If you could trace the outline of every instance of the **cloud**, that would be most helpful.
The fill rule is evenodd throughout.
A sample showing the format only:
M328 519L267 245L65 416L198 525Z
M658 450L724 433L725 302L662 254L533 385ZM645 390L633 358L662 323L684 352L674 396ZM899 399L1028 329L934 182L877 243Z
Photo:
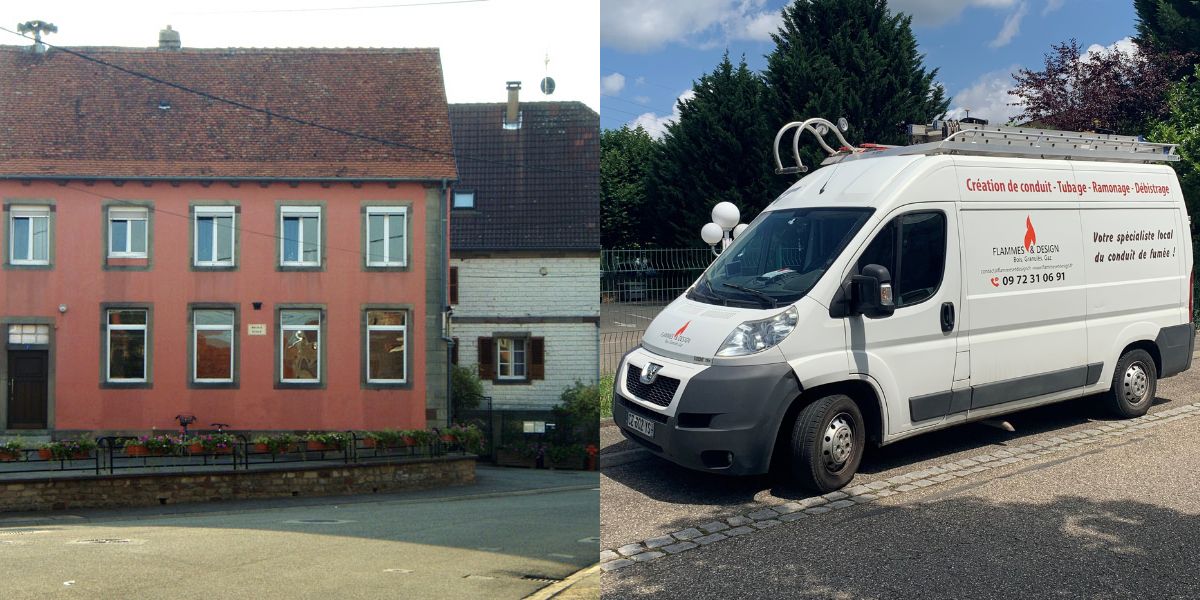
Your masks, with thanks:
M1006 18L1002 27L995 38L989 44L990 47L997 48L1007 45L1019 32L1021 21L1027 13L1028 6L1026 2L1021 2L1016 11Z
M1020 65L1014 64L1008 68L985 73L979 77L969 86L953 95L952 102L953 108L947 112L946 118L955 119L967 116L968 109L971 116L987 119L990 124L1003 125L1022 112L1022 107L1008 105L1020 99L1007 93L1014 87L1011 73L1019 69Z
M689 89L680 94L674 106L670 115L660 116L653 112L644 113L629 123L630 128L634 128L640 126L647 131L652 138L657 139L661 139L666 132L667 126L671 123L676 122L680 116L679 103L688 101L695 96L694 90Z
M782 21L780 11L766 6L766 0L605 0L601 5L600 31L602 45L633 53L646 53L674 43L705 46L739 40L768 40L770 34L778 29Z
M1086 61L1091 53L1107 53L1116 50L1127 55L1132 55L1137 53L1138 49L1132 38L1127 36L1111 44L1104 46L1094 43L1087 48L1081 58Z
M616 95L620 93L625 86L626 79L624 75L618 72L615 72L601 78L601 92L607 95Z
M645 84L647 79L643 76L639 76L635 78L634 82L635 84L640 86Z
M1042 12L1042 16L1045 16L1052 12L1056 11L1061 8L1064 4L1066 0L1047 0L1046 5Z
M912 16L914 26L939 27L957 18L968 7L980 7L994 9L1008 9L1018 5L1022 0L893 0L888 3L892 11L905 13ZM1052 2L1061 0L1050 0Z
M640 95L633 98L636 103L645 105L650 103L650 98L644 95Z

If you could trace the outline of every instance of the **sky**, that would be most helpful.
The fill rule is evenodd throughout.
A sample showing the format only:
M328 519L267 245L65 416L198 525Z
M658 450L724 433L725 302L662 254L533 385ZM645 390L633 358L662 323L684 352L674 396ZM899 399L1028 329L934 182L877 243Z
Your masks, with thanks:
M774 45L769 35L778 30L786 0L601 0L601 125L606 129L641 123L654 136L660 136L667 122L677 115L676 98L686 97L693 81L714 68L727 48L735 63L743 54L752 70L762 70ZM1076 38L1083 48L1104 47L1133 48L1129 38L1135 34L1135 14L1131 0L889 0L888 7L913 16L913 28L926 68L938 68L938 80L952 98L949 117L976 116L1003 124L1021 111L1008 105L1014 99L1006 93L1013 85L1012 73L1022 67L1040 71L1051 45ZM833 119L840 115L811 115Z
M439 47L449 102L505 102L505 81L522 80L521 100L577 100L599 110L599 84L596 78L599 66L599 0L217 0L95 1L41 0L37 2L4 2L0 9L0 26L16 31L16 24L37 19L55 24L59 32L45 36L47 43L65 46L157 46L159 31L169 24L180 34L183 47ZM539 82L549 74L557 82L555 92L548 97L539 90ZM0 31L0 44L24 45L30 42L14 35Z

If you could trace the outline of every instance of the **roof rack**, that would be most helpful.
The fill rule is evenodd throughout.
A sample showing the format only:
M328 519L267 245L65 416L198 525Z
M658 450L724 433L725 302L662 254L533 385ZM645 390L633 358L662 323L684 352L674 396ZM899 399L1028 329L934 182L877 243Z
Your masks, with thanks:
M836 125L822 118L811 118L804 121L789 122L779 130L775 138L774 152L777 174L805 173L809 170L801 161L798 148L800 136L806 131L812 133L820 145L830 156L823 161L823 165L845 160L881 156L946 154L1145 163L1179 161L1180 157L1175 152L1177 145L1147 142L1142 137L989 125L950 120L929 125L909 125L909 133L913 146L888 146L869 144L855 147L847 143L841 132L847 129L844 118ZM784 134L794 127L795 131L792 142L792 152L795 166L783 167L779 151L779 144ZM836 150L825 141L824 136L832 130L841 146Z

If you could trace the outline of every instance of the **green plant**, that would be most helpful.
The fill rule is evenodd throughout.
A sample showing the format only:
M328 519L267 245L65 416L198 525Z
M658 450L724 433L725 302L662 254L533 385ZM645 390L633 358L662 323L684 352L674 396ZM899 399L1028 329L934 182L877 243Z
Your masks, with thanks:
M613 414L613 406L615 374L607 374L602 377L599 384L600 417L605 418L612 418Z
M582 445L576 444L561 446L551 446L547 448L546 455L552 464L559 465L569 465L586 459L586 450Z
M405 432L397 430L382 430L380 431L373 431L365 433L365 438L373 440L377 446L390 447L402 446Z
M20 437L4 442L0 442L0 455L10 455L18 458L24 448L24 442Z
M339 432L309 432L302 437L306 441L317 442L333 448L342 449L351 439L350 434Z
M474 368L454 365L451 371L450 391L452 404L452 411L456 415L465 410L472 410L478 408L483 398L483 385Z
M214 433L190 437L186 442L186 445L200 444L204 452L208 453L223 452L231 451L238 444L238 440L234 435L226 433Z
M180 437L168 434L157 434L150 436L141 438L140 441L150 452L157 454L173 454L177 453L183 441Z
M89 436L83 436L73 440L62 440L46 443L40 447L49 451L54 459L67 459L80 455L89 454L97 448L97 442Z
M448 435L466 451L477 454L481 453L483 449L483 433L481 429L474 425L468 425L454 424L444 432Z
M280 433L282 434L266 435L266 434L257 436L250 441L254 444L259 444L264 445L271 454L279 454L287 451L296 443L298 439L296 435L288 433Z
M431 431L420 429L415 430L407 430L402 433L404 437L410 439L415 446L427 446L433 442L435 438L435 434Z
M531 459L536 458L538 448L537 444L522 442L514 442L500 446L497 450L511 452L522 458Z

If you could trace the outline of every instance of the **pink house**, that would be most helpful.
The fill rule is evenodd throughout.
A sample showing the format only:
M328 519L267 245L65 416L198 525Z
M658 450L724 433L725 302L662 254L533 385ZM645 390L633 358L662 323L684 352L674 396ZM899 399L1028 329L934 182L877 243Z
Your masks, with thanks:
M42 52L12 46L0 48L0 191L2 202L0 290L0 373L7 382L0 405L0 433L125 432L175 428L177 414L194 414L200 427L222 422L241 430L420 428L445 421L447 352L442 327L446 298L448 190L456 175L439 54L436 49L338 50L80 48ZM154 78L179 84L202 94L155 82ZM258 112L222 100L268 109Z

